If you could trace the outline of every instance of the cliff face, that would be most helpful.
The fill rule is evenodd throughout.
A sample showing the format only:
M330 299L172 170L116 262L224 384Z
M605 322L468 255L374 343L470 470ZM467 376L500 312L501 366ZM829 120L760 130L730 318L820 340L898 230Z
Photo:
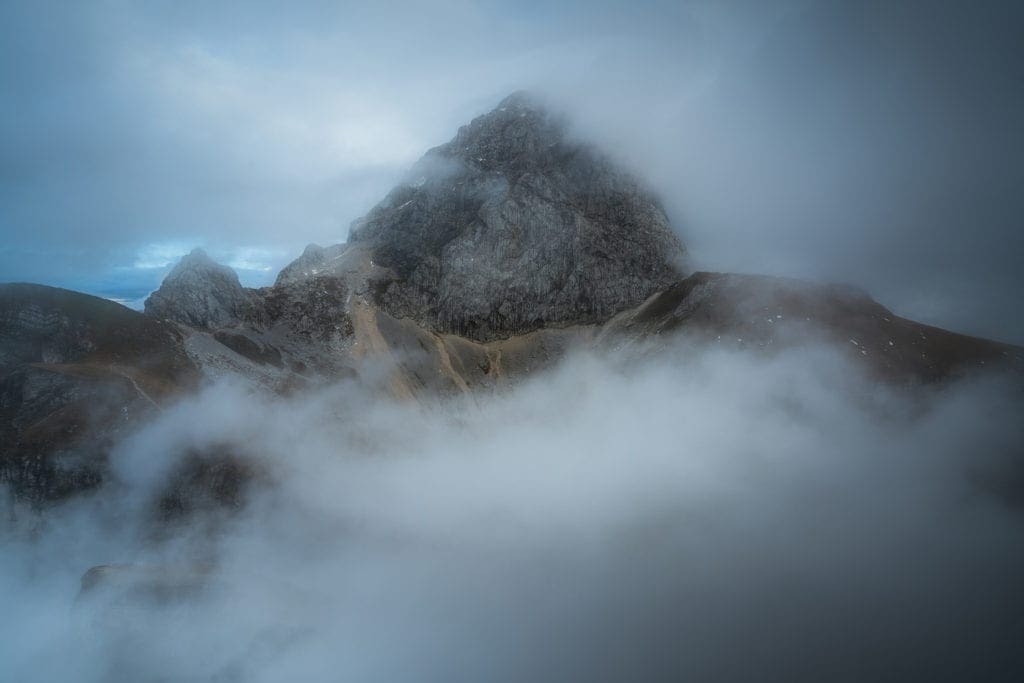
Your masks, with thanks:
M145 312L153 317L171 320L204 329L210 329L253 317L255 313L255 304L252 294L241 286L236 273L229 267L216 263L201 249L195 249L178 263L156 291L145 301Z
M453 141L429 151L411 172L409 182L398 187L353 227L351 242L366 244L379 264L390 271L376 285L376 302L392 316L409 318L428 328L485 341L559 325L600 322L640 301L682 276L686 254L658 202L637 180L597 150L570 137L565 122L522 92L506 98L496 109L460 129Z

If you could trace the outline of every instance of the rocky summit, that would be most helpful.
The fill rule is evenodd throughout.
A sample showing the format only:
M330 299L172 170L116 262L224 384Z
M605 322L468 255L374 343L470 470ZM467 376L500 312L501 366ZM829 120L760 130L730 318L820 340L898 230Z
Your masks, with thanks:
M197 248L183 258L165 279L160 288L145 301L145 312L154 317L172 319L198 328L211 329L254 315L254 302L249 292L242 287L236 273L229 267L216 263L201 249Z
M811 342L831 344L880 380L905 386L933 383L978 370L1022 372L1021 348L948 332L900 318L859 289L776 278L689 271L685 250L655 196L636 178L596 148L573 137L565 118L518 92L459 130L452 141L428 151L403 182L352 227L349 243L324 247L311 245L265 289L246 289L233 271L197 249L183 258L146 302L144 314L87 295L35 285L0 285L0 433L7 447L0 455L0 478L21 498L37 503L65 498L102 482L109 451L140 422L203 382L228 377L270 392L289 393L322 384L347 380L403 400L431 400L441 395L487 392L536 373L576 349L612 350L627 358L657 352L670 359L687 351L680 339L765 354ZM196 454L198 464L169 482L165 508L179 512L210 501L239 500L247 465L238 453Z
M642 301L681 276L685 268L685 252L658 201L639 181L600 151L571 137L566 121L524 93L515 93L501 102L497 108L461 128L453 140L428 152L418 163L408 179L353 226L351 241L368 245L377 261L389 271L377 288L377 303L393 316L412 319L431 329L485 341L556 325L599 322Z

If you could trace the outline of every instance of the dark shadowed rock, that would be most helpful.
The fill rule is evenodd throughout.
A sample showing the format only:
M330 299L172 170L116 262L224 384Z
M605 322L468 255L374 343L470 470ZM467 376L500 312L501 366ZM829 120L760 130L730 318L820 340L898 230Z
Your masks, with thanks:
M154 512L156 522L189 522L196 514L216 512L233 512L242 508L253 486L258 483L265 483L268 477L264 464L256 457L235 445L227 444L216 444L198 448L189 448L168 474L168 478L158 496ZM219 519L211 519L215 526Z
M670 343L675 333L722 345L770 352L808 343L831 342L885 380L901 384L933 382L984 369L1024 371L1024 349L928 326L897 316L856 287L816 283L787 278L723 273L698 272L648 299L643 305L617 316L602 329L601 342L620 346L625 341Z
M184 350L182 333L174 326L138 313L113 302L79 293L40 285L12 284L0 286L0 444L0 482L7 483L17 496L36 502L58 499L95 485L101 479L109 451L116 441L143 418L151 415L174 394L195 386L198 372Z
M156 291L145 301L145 312L154 317L176 321L198 328L211 329L251 318L255 315L255 302L251 291L242 287L236 274L231 268L214 262L202 249L195 249L178 263Z
M281 270L276 279L275 286L286 285L307 278L316 276L328 268L330 263L343 251L345 245L335 245L327 248L314 244L309 244L305 249L302 255Z
M377 302L394 317L408 317L429 328L481 340L510 336L553 325L600 322L638 303L682 276L685 252L657 200L635 178L597 150L568 136L566 122L521 92L504 99L496 109L461 128L453 141L429 151L411 172L409 182L398 187L353 227L352 241L369 244L377 261L391 271L378 285Z

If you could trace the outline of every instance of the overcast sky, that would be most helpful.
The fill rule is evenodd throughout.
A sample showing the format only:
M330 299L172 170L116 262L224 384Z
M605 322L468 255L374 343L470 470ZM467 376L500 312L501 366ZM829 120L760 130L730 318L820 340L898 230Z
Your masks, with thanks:
M541 91L570 112L582 132L631 165L660 193L698 268L783 274L859 284L903 316L1023 344L1024 176L1024 14L1018 3L859 2L476 2L453 0L425 3L172 2L130 3L111 0L86 3L4 2L0 17L0 279L44 282L131 300L144 297L178 256L198 244L238 269L247 284L264 284L308 242L343 242L350 222L367 211L420 155L517 87Z

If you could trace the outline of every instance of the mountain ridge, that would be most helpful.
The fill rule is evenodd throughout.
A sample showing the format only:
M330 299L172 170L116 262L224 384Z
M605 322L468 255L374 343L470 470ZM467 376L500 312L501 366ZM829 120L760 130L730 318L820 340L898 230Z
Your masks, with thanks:
M331 246L310 245L279 273L272 287L243 288L235 272L197 249L183 258L146 302L144 314L84 294L33 285L0 285L0 415L8 448L0 460L0 478L20 497L43 504L89 489L103 480L107 458L118 439L169 401L187 397L199 384L227 377L262 391L288 394L338 382L355 382L364 390L414 402L498 390L548 368L576 350L631 359L656 353L672 363L698 344L763 354L820 344L831 345L879 380L900 386L928 385L978 371L1024 373L1023 348L936 329L896 316L860 289L763 276L690 271L685 249L656 198L596 149L565 137L565 122L520 93L463 127L452 140L427 152L404 182L354 224L352 240ZM202 487L203 475L184 473L185 480ZM242 471L231 454L223 472Z

